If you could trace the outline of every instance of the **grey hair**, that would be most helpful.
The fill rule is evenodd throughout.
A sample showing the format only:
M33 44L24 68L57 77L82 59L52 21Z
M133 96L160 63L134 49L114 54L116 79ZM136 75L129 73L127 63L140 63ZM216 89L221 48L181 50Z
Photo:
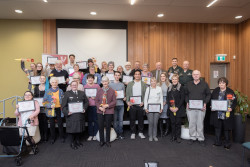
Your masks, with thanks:
M56 59L55 64L62 64L62 61L61 60L57 60Z
M73 79L75 77L79 79L80 79L80 75L78 73L74 73L73 75Z
M50 84L55 81L58 83L59 81L57 77L51 77L50 80Z
M108 63L108 67L111 63L114 67L115 66L114 63L114 61L109 61Z
M103 76L102 79L102 83L104 81L108 81L109 83L109 78L107 76Z

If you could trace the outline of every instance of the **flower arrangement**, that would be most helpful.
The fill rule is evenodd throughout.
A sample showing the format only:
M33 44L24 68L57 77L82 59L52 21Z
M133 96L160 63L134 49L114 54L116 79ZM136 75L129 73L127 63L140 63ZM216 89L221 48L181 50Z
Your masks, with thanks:
M53 101L51 102L53 106L54 105L56 104L56 97L54 96L52 96ZM52 108L52 112L51 115L54 116L55 116L55 110L56 109Z
M229 110L231 108L231 104L234 99L233 95L231 94L227 94L228 108ZM227 111L226 113L226 117L229 118L230 116L230 112Z
M175 109L175 100L170 100L170 103L171 107ZM173 112L173 115L176 116L176 112Z
M134 99L130 99L130 101L132 104L136 102L135 101ZM129 111L130 107L131 106L128 106L127 111Z

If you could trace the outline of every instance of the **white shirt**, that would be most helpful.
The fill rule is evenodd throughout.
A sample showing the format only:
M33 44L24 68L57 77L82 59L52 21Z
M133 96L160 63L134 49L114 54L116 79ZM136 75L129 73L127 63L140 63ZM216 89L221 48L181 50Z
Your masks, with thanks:
M133 96L141 96L141 81L138 82L134 81L133 90L132 89L133 93Z

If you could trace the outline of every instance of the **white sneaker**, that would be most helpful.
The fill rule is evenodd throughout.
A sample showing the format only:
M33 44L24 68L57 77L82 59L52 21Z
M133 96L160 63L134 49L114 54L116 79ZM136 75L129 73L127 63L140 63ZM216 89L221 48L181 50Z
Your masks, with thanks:
M150 142L154 140L153 139L152 137L149 137L149 140Z
M93 138L93 141L96 141L97 140L95 135Z
M153 141L158 141L158 138L156 137L152 138L155 140Z
M94 136L88 136L90 137L86 140L88 141L92 141L93 137Z
M141 139L145 139L146 137L142 134L144 133L140 133L138 134Z
M135 134L133 132L131 135L131 139L135 139Z

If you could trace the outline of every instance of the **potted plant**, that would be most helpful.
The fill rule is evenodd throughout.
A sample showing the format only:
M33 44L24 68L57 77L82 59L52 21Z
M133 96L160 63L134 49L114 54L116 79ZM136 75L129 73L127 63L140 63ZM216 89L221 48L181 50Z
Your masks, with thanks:
M240 91L237 90L233 93L235 93L237 100L237 104L235 110L234 124L233 137L234 142L238 142L240 143L244 142L245 137L246 125L246 118L247 114L250 114L249 105L249 101L247 96L240 92Z
M189 123L187 118L186 116L184 123L185 124L181 126L181 138L184 139L189 140L190 139L189 130Z

